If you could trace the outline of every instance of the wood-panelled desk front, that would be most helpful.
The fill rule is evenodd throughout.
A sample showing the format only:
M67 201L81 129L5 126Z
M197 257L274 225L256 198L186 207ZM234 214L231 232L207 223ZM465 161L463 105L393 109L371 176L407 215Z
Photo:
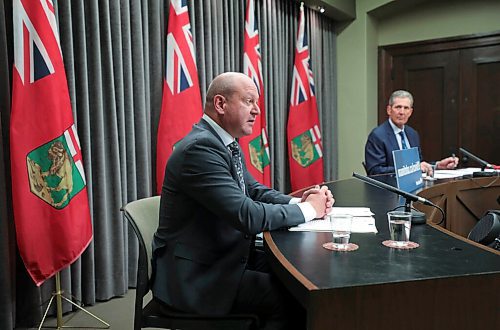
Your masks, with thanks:
M411 240L419 243L420 247L413 250L394 250L380 244L389 237L386 212L398 205L398 196L355 179L335 181L328 184L336 199L335 206L369 206L375 215L378 234L351 234L351 242L359 244L359 250L352 252L335 252L324 249L321 244L331 241L331 233L274 231L264 233L266 248L273 268L282 281L307 310L308 330L343 329L364 329L368 330L387 329L500 329L500 254L496 251L467 240L435 225L414 225L411 230Z
M481 217L484 216L486 210L493 209L500 209L500 177L491 177L487 178L474 178L441 180L434 184L429 184L417 194L428 199L440 207L446 212L447 218L442 225L448 230L463 237L467 237L470 231ZM428 222L437 223L441 220L441 215L436 208L416 204L418 208L428 214Z

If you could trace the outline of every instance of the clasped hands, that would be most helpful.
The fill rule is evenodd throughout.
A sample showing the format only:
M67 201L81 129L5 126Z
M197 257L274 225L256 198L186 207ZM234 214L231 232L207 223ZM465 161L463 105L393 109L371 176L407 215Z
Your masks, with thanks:
M435 169L453 169L457 167L459 161L458 157L452 156L451 156L436 162L435 167ZM433 166L432 166L428 163L424 161L422 162L421 163L421 168L423 173L424 171L427 175L432 176L433 174Z
M317 185L312 188L305 191L302 196L301 202L309 202L313 207L316 211L316 218L324 218L332 209L335 200L332 193L327 186L321 186Z

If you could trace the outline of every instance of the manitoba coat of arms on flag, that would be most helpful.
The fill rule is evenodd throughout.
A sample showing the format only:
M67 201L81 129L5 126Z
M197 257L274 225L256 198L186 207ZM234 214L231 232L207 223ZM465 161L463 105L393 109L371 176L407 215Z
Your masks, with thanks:
M66 130L64 134L51 141L40 146L29 153L26 159L29 177L30 188L31 192L47 203L58 209L64 208L75 195L85 188L85 179L82 162L79 158L72 158L79 156L75 147L75 129L73 124L70 129Z
M303 167L307 167L322 157L321 144L320 146L321 137L319 129L317 125L314 125L314 127L293 138L291 142L292 158L299 164Z

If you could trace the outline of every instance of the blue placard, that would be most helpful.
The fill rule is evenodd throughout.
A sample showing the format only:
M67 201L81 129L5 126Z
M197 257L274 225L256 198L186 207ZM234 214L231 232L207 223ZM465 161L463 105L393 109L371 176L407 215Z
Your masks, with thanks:
M392 151L394 160L396 177L397 183L398 188L402 190L410 193L423 186L422 172L421 172L419 151L417 147L409 148L410 149L396 150Z

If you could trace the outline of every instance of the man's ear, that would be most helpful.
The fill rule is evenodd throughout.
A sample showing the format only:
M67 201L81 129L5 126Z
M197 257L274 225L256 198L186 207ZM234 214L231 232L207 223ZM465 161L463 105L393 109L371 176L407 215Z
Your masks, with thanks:
M412 107L409 109L408 118L411 117L411 116L413 112L413 107Z
M225 110L224 106L226 102L225 96L218 94L216 95L215 95L213 100L214 104L214 108L217 113L220 114L224 114Z
M390 112L392 107L390 106L392 105L387 105L386 110L387 115L391 116L390 115Z

